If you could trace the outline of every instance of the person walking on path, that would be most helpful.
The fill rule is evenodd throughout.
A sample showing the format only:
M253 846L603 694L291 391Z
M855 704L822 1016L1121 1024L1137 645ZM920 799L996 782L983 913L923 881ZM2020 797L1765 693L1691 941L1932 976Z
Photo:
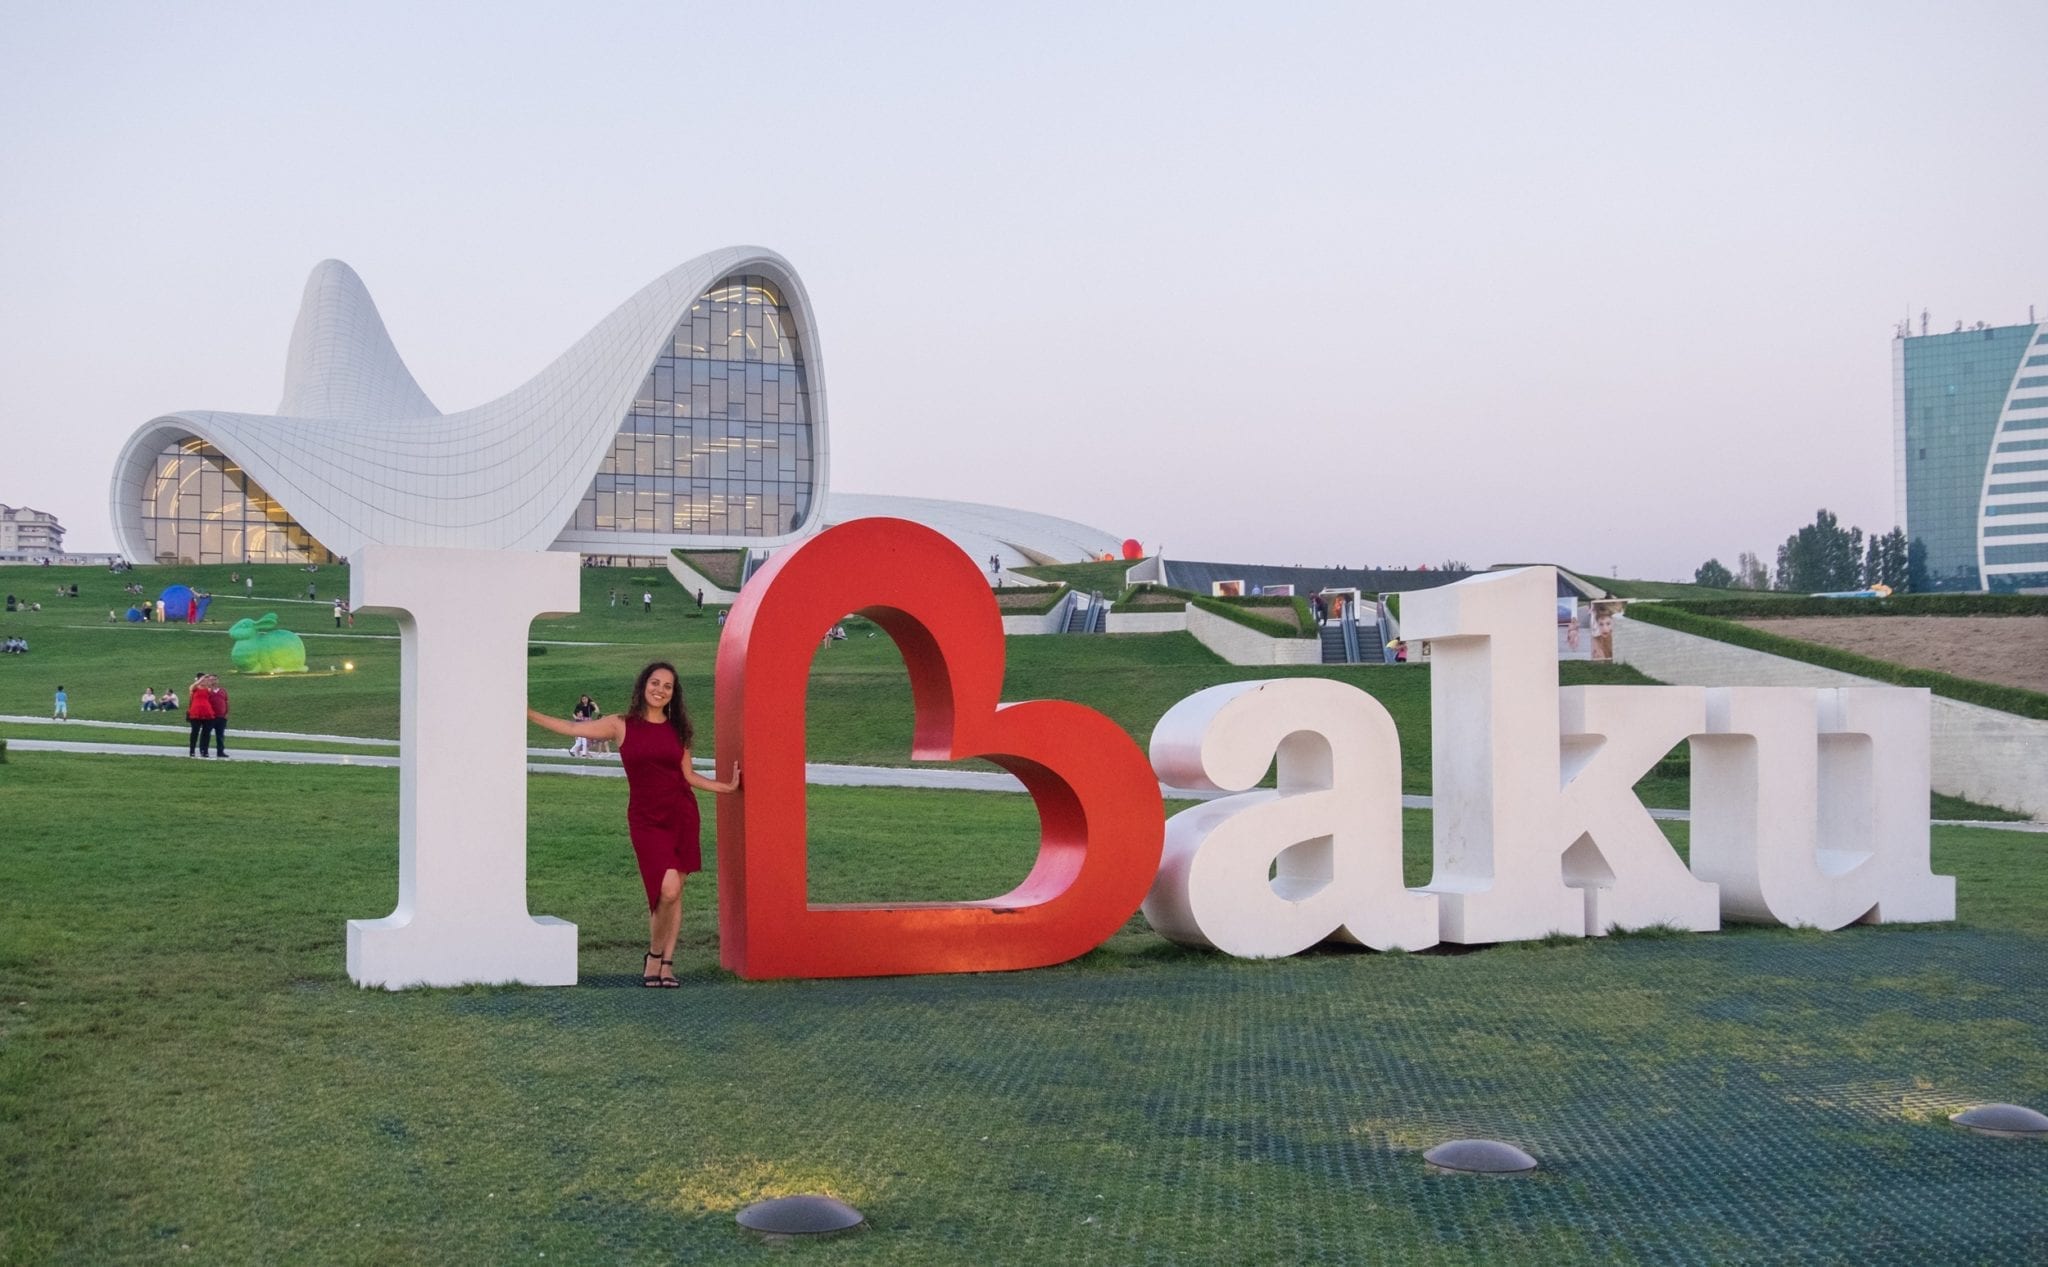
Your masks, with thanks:
M212 700L212 716L211 725L214 742L214 754L216 758L225 759L229 756L225 747L225 735L229 710L228 697L217 676L209 674L207 678L207 692Z
M689 748L695 734L678 689L675 667L665 661L647 664L637 677L628 709L622 714L578 722L549 717L529 708L528 720L546 730L569 737L619 741L628 784L627 822L649 909L649 947L644 956L642 986L648 988L674 988L680 985L673 972L674 951L681 923L683 877L701 869L700 814L692 788L723 795L739 791L742 773L735 764L729 781L719 782L696 773Z
M571 716L574 721L583 722L592 720L599 716L599 711L590 695L582 694ZM590 753L589 745L590 741L587 737L578 735L570 749L570 756L587 757Z
M651 608L652 598L651 591L643 592L643 613L651 613Z
M68 696L64 686L60 683L55 690L53 705L53 718L59 720L68 720Z
M211 756L210 748L213 700L206 688L205 674L196 675L188 689L186 715L188 723L188 757L196 756L203 757Z

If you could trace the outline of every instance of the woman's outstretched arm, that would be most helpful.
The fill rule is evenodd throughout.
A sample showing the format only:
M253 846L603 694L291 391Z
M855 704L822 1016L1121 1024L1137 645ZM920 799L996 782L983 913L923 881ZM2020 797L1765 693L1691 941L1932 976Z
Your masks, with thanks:
M689 750L685 749L682 757L681 768L687 784L700 790L721 794L736 792L740 788L741 774L739 767L735 764L730 781L720 782L705 777L695 771Z
M530 723L564 736L622 742L624 725L621 716L608 716L586 721L565 720L544 715L529 707L526 712Z

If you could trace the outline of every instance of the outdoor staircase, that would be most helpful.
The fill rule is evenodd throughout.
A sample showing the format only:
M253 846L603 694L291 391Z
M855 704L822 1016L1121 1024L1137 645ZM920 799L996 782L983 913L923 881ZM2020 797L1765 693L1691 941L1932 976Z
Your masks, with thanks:
M1091 593L1084 607L1077 592L1069 607L1063 629L1064 633L1106 633L1107 605L1100 590Z
M1354 623L1348 618L1324 622L1319 631L1321 662L1327 664L1359 663L1376 665L1384 663L1384 645L1377 622ZM1355 636L1357 659L1351 658L1347 643Z

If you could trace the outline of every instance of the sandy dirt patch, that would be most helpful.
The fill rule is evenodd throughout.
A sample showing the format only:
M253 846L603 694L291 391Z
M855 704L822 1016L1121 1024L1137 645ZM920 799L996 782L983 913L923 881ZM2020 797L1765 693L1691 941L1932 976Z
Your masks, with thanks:
M1940 616L1847 616L1741 620L1746 625L1779 635L1841 649L1877 659L1971 679L2048 692L2048 617Z

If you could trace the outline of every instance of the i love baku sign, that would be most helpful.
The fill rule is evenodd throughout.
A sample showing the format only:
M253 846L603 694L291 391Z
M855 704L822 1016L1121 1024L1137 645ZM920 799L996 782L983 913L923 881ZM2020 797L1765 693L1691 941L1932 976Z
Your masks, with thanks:
M1408 950L1663 926L1709 932L1724 919L1818 927L1953 919L1954 878L1932 874L1929 853L1929 697L1924 690L1557 685L1552 568L1493 573L1403 596L1403 636L1432 643L1433 879L1408 890L1401 875L1400 735L1372 696L1332 678L1287 678L1212 686L1173 705L1152 732L1149 752L1102 714L1068 701L1000 702L1005 654L1000 611L978 566L938 533L904 520L866 519L831 528L777 555L744 589L721 635L716 672L717 766L744 768L744 785L717 813L721 962L743 978L834 977L1024 969L1064 962L1102 943L1139 910L1162 936L1237 956L1286 956L1328 940ZM575 926L526 911L524 691L530 621L578 607L577 556L370 546L354 561L351 603L399 619L402 663L399 904L389 917L349 922L348 973L361 985L573 984L577 978ZM1025 785L1041 820L1037 861L1012 891L973 902L839 905L807 900L805 714L810 663L830 629L850 612L870 618L894 640L910 670L915 760L989 759ZM1632 789L1679 742L1692 751L1690 865L1676 854ZM1227 794L1166 819L1161 786Z

